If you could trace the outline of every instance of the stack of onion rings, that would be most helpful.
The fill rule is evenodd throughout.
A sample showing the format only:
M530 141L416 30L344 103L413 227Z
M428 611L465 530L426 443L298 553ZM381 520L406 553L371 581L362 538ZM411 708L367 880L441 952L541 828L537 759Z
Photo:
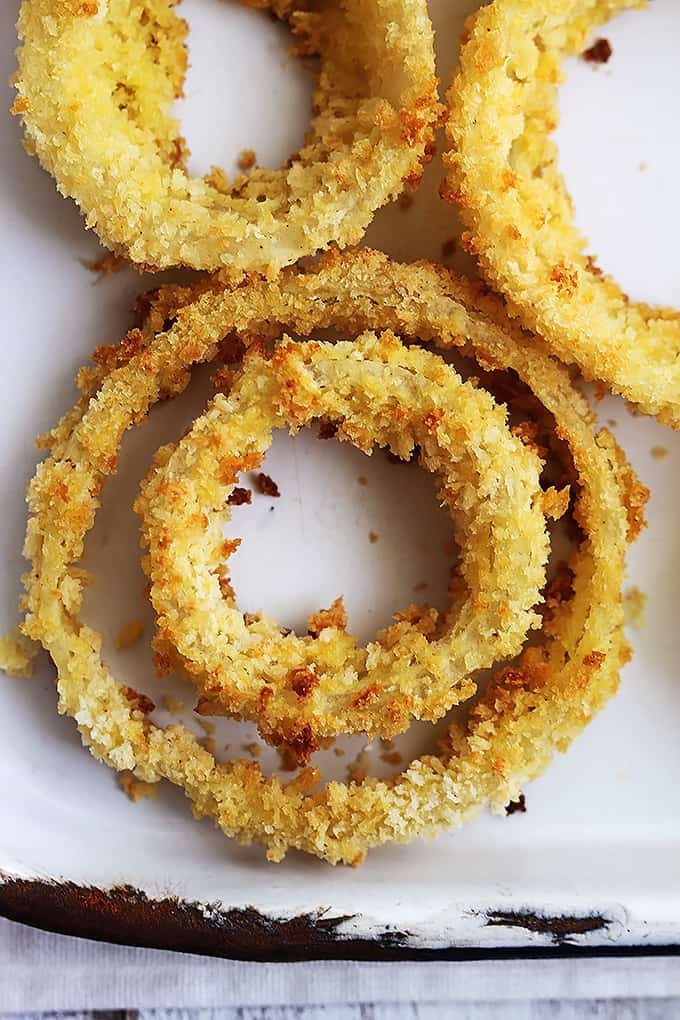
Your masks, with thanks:
M442 195L459 206L469 231L465 245L475 254L486 277L508 298L510 310L526 327L538 331L562 360L576 363L587 379L600 379L643 411L676 428L680 427L680 311L631 302L612 278L604 275L584 250L585 242L574 225L572 204L557 165L557 147L550 133L557 125L557 96L564 57L584 50L591 30L618 11L643 6L639 0L495 0L470 19L463 44L460 69L448 92L449 112L447 132L451 150L445 157L449 169Z
M335 242L342 245L358 243L377 209L421 178L423 164L430 158L433 131L440 114L434 68L433 37L425 0L333 0L326 4L296 0L259 3L287 21L297 39L300 54L320 56L311 127L302 148L280 170L257 169L228 187L223 174L201 179L189 177L182 164L186 150L170 106L181 95L186 65L186 23L174 14L174 0L23 0L19 21L20 46L14 110L23 120L28 149L53 176L62 194L74 198L106 247L150 269L181 265L206 270L228 265L270 274Z
M96 366L80 372L81 399L45 440L52 450L30 484L24 631L47 649L57 668L60 711L71 715L95 757L150 782L165 778L184 789L197 816L210 815L224 832L244 843L261 841L274 861L294 846L333 862L358 863L368 848L388 841L403 842L463 823L487 804L498 810L517 795L522 785L541 771L556 750L563 750L616 689L620 665L628 655L622 629L621 591L627 542L639 532L646 495L608 431L594 432L591 412L542 343L511 324L500 301L432 264L399 265L372 251L326 256L311 272L286 271L274 281L246 278L226 285L217 277L203 282L196 293L167 290L151 301L143 328L131 332L119 346L98 351ZM124 430L142 421L153 403L184 390L192 366L215 357L223 336L278 338L286 329L306 338L329 326L348 336L388 330L410 342L417 338L476 358L484 381L531 400L536 434L549 428L569 457L572 476L573 515L582 536L563 575L544 594L542 634L512 667L500 669L462 723L453 723L438 753L418 758L393 779L331 784L311 793L304 781L288 783L263 774L257 762L236 760L220 763L181 725L161 729L149 720L146 700L114 679L101 657L101 637L78 618L83 578L77 567L105 479L114 471ZM390 336L374 342L385 359L409 360ZM325 345L304 345L300 359L326 357Z
M296 750L298 759L305 762L324 738L358 732L390 738L407 728L412 717L434 721L476 692L471 675L519 652L530 628L541 624L535 607L544 585L548 546L539 480L541 461L506 426L505 413L485 391L474 388L435 355L414 347L404 348L392 333L367 333L354 342L329 343L280 341L271 357L252 347L228 396L220 393L175 448L164 447L137 503L149 552L145 565L162 645L179 651L181 663L197 680L214 713L256 720L264 740ZM233 546L224 542L222 526L239 473L258 467L276 429L298 430L319 417L337 427L336 435L371 453L376 444L407 460L418 446L420 462L438 477L440 498L452 516L461 545L459 575L464 587L445 616L411 607L364 649L332 617L319 634L299 637L268 618L247 619L224 593L220 572Z

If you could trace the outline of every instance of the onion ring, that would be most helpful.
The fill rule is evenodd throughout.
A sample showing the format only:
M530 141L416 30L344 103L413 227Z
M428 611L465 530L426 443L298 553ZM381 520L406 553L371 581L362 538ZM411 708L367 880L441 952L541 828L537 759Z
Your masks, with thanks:
M619 667L629 654L622 630L621 592L626 544L642 528L645 493L609 432L594 433L592 415L563 368L553 361L537 338L524 334L508 320L500 301L427 262L405 267L367 250L323 258L309 274L290 269L273 282L247 278L226 288L215 278L191 304L176 309L163 332L133 331L120 346L99 351L99 368L81 376L84 397L50 434L51 454L39 467L29 487L29 516L25 552L31 564L25 578L25 633L45 646L56 666L60 711L73 717L93 755L118 770L131 770L144 782L165 778L184 789L197 816L210 816L225 833L244 843L261 841L274 861L293 846L333 862L359 863L368 848L388 841L403 842L461 824L487 804L498 811L544 768L554 751L564 749L617 688ZM213 358L224 335L278 335L285 328L307 337L322 324L351 335L366 330L386 329L475 355L482 367L521 379L554 418L556 433L569 448L575 476L574 516L584 536L569 562L571 582L549 596L542 643L527 649L518 665L498 673L463 725L454 724L439 754L420 757L393 779L344 784L332 782L316 793L265 775L255 761L236 760L220 763L181 725L160 729L149 721L144 698L115 681L101 657L101 637L78 618L83 580L74 565L82 555L85 536L93 523L103 482L113 471L124 430L143 419L153 403L186 387L190 366Z
M177 649L183 668L195 678L213 713L255 720L265 741L295 750L299 762L306 763L325 737L358 732L390 738L407 728L412 717L434 721L477 691L471 675L519 652L530 628L541 625L536 606L545 583L548 546L539 480L541 461L506 426L505 412L489 394L464 381L437 356L415 347L404 348L394 335L366 333L355 342L330 343L281 341L271 356L252 346L229 395L220 394L175 447L164 447L136 502L148 555L144 561L162 646ZM412 605L364 649L332 617L316 636L299 637L268 618L246 619L231 595L225 600L219 571L236 543L224 542L222 526L239 473L258 467L277 429L288 427L294 432L320 418L337 426L336 434L369 454L377 444L408 460L417 445L422 465L437 476L440 501L447 506L460 537L461 554L455 602L440 621L438 611Z
M462 49L460 69L448 92L447 135L451 148L444 158L448 171L441 195L459 207L468 231L464 236L466 248L478 258L483 273L508 299L510 312L526 326L542 335L559 358L577 364L586 378L602 380L642 411L675 428L680 427L680 311L630 301L613 279L602 272L584 252L585 242L573 223L573 207L563 179L557 168L557 148L549 132L557 125L557 92L565 56L583 51L592 29L620 10L643 6L636 0L535 0L519 3L514 0L496 0L469 19Z
M186 59L186 23L174 14L174 0L23 0L18 23L21 45L13 111L23 119L27 148L55 178L61 193L76 200L90 226L108 248L149 269L184 266L207 270L230 266L269 273L336 242L342 246L359 242L376 209L399 194L407 182L415 186L431 153L432 135L440 115L434 66L433 35L424 0L337 0L323 5L303 0L273 0L255 6L268 7L290 24L302 55L319 55L321 65L313 102L313 121L303 147L281 170L258 168L229 187L222 173L191 179L183 168L185 146L170 106L182 93Z

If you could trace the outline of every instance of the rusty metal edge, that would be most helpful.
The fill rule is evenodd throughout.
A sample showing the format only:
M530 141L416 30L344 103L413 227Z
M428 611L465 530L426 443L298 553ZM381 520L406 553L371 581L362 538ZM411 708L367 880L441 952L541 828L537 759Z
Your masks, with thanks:
M553 944L537 947L487 948L451 947L432 949L409 945L409 932L386 929L369 938L349 938L337 929L352 916L332 916L320 911L282 920L265 915L253 907L235 909L218 904L200 904L173 897L153 898L131 886L117 886L107 890L64 882L20 878L0 872L0 914L10 920L56 933L125 945L244 960L269 962L332 959L376 961L497 959L566 956L599 956L680 955L680 945L648 946L577 945L572 939L580 934L606 929L608 921L599 915L579 917L564 915L552 917L533 912L485 912L487 926L517 928L549 936Z

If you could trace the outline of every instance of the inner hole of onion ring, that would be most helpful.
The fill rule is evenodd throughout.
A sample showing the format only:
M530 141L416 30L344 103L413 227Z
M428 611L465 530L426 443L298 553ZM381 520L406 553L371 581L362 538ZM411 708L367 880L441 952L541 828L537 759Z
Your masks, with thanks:
M560 166L575 204L577 226L588 240L586 251L594 256L598 265L613 276L632 299L662 304L680 305L680 285L675 240L680 232L680 208L677 202L677 170L680 154L677 132L666 128L675 121L680 84L680 65L677 60L677 3L673 0L657 0L643 11L626 11L599 29L594 38L606 37L613 50L607 64L593 64L576 57L565 64L568 76L560 92L560 125L556 133Z
M184 0L178 13L188 21L190 30L188 37L189 62L185 83L185 98L175 104L175 113L191 153L187 168L193 176L204 176L213 165L222 167L232 181L240 171L237 166L238 155L248 148L254 151L259 165L277 168L300 148L309 125L313 78L301 59L288 52L293 42L289 29L266 11L253 10L233 0Z

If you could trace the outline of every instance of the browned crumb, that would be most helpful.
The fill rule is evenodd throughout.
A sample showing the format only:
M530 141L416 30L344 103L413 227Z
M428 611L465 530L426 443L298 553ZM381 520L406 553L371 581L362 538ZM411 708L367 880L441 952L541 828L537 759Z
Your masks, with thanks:
M375 544L379 540L379 536L376 532L371 530L370 532L369 530L369 541L371 544Z
M456 252L457 246L455 239L449 239L442 244L441 249L441 255L443 260L450 258Z
M599 402L603 400L607 395L609 391L606 383L600 380L595 383L595 390L594 394L595 400Z
M228 504L233 506L248 505L252 503L252 495L251 490L241 487L235 487L232 491L228 499Z
M421 581L413 586L413 592L423 591L427 589L429 585L427 581Z
M330 421L322 421L319 426L318 438L324 440L333 438L336 436L338 429L337 423Z
M347 767L347 774L350 781L359 784L363 782L367 777L369 773L370 759L366 750L364 748Z
M258 758L261 753L261 746L257 743L253 741L242 745L242 749L250 754L254 758Z
M647 597L637 586L631 586L624 594L623 598L624 612L625 622L638 630L644 623L644 615Z
M138 618L133 618L120 629L115 641L116 648L121 649L128 647L138 641L142 636L144 629L144 623Z
M366 486L368 483L368 479L364 476L362 475L357 477L357 483L362 486Z
M608 62L613 52L611 45L607 39L600 37L592 45L583 52L582 57L586 62L597 64L604 64Z
M666 447L660 446L653 446L650 451L653 458L659 460L664 458L668 455L669 451Z
M570 500L570 486L566 484L563 488L559 489L552 486L543 492L542 505L543 513L548 517L554 520L558 520L564 516L568 509Z
M334 755L337 757L341 757L345 756L345 751L342 747L336 746L335 746L333 750L334 750Z
M398 202L399 207L402 211L406 211L411 208L414 202L414 196L409 192L404 191L399 197Z
M286 785L286 789L293 789L303 794L307 793L322 780L322 775L319 769L313 766L308 766L301 769L300 773L295 777Z
M506 805L505 810L506 815L512 815L516 813L526 813L526 799L524 794L520 792L518 799L515 801L511 801Z
M649 166L647 162L642 160L639 164L639 170L640 172L644 172L648 170Z
M180 715L185 709L185 704L172 696L165 694L160 700L161 707L173 715Z
M124 269L129 264L126 258L111 252L106 252L97 259L87 260L82 260L82 264L91 272L97 274L98 278L97 283L113 274L117 273Z
M347 623L347 616L342 596L338 596L328 609L322 609L315 613L310 615L307 622L308 633L316 638L326 627L333 627L341 630L345 630Z
M211 166L209 173L204 176L204 181L209 185L222 194L226 194L230 191L230 187L228 177L224 170L217 166Z
M403 763L403 756L399 752L395 750L396 751L387 751L383 752L380 756L382 761L389 764L397 765Z
M277 485L271 477L261 471L255 477L256 488L260 494L274 498L280 497L280 491Z
M237 165L240 170L245 171L253 168L256 163L256 152L252 149L243 149L240 153L237 159Z
M206 735L207 736L214 736L216 729L216 725L208 719L202 718L198 718L197 721L199 725Z
M617 427L619 422L615 419L607 419L607 425L612 428Z
M297 770L298 765L298 758L296 752L289 747L284 745L278 748L277 749L279 755L281 771L290 772Z
M199 744L204 747L204 749L214 756L216 752L216 742L214 738L210 736L207 736L198 740Z
M120 787L131 802L136 803L144 799L152 799L156 797L158 790L158 783L150 783L142 781L136 778L132 772L124 771L117 776Z

